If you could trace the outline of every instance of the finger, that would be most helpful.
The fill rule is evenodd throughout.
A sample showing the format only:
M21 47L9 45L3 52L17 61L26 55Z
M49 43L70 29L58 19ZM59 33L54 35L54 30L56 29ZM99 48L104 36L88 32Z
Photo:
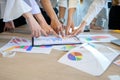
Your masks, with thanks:
M36 37L34 35L35 31L32 30L31 33L32 37Z
M81 31L79 30L75 30L71 35L75 36L79 34Z
M54 27L53 29L58 35L59 33L59 28L58 27Z
M37 38L38 38L39 32L40 31L35 31L33 35Z
M40 32L44 35L47 36L48 36L48 35L42 28Z
M37 39L41 34L41 31L39 30L36 31L36 35Z
M7 26L6 31L9 31L9 28Z
M70 26L67 26L65 32L66 36L67 35L69 34Z
M62 26L60 30L60 36L61 34L63 38L65 35L64 28Z
M15 32L15 28L8 28L9 30L8 31L12 33Z
M7 28L5 26L3 31L5 32Z
M75 36L75 35L77 32L77 30L75 30L69 35Z
M35 30L32 30L32 36L37 38L37 36L38 38L40 33L39 32L41 31L37 30L39 31Z
M57 37L59 37L59 35L53 30L51 30L51 33Z
M61 34L63 38L65 35L63 31L60 31L60 36Z
M72 28L72 33L74 30L74 24L70 27Z

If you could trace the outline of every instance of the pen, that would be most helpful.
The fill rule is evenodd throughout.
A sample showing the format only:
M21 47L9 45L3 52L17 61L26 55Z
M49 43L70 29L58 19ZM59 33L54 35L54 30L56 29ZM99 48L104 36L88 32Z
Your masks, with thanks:
M32 46L34 46L34 37L32 37Z
M80 39L76 36L74 36L76 39L80 41Z

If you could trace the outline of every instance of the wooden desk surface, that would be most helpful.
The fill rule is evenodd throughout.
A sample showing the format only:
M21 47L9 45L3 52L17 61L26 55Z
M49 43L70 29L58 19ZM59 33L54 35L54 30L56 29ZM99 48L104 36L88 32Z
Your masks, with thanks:
M12 58L8 58L0 57L0 80L109 80L108 77L110 75L120 75L120 67L119 67L112 63L108 69L102 75L98 77L92 76L88 74L71 67L67 66L56 61L66 53L64 52L55 50L51 50L53 51L48 55L44 54L29 54L17 52L17 54ZM24 31L21 33L11 33L5 32L0 34L0 47L7 43L11 38L13 36L22 36L30 38L30 34L25 31ZM112 44L110 43L105 43L102 45L107 45L111 47L120 51L120 47ZM115 36L120 38L120 34L116 33L110 33L111 34ZM107 33L109 33L110 32L103 31L97 31L97 34L98 33L102 32ZM91 33L93 34L96 33L96 31L92 31ZM120 59L120 56L116 58L119 59ZM24 28L22 27L21 27L20 30ZM15 30L18 30L19 32L19 28ZM25 32L24 35L23 34L23 32ZM90 33L85 33L88 34Z

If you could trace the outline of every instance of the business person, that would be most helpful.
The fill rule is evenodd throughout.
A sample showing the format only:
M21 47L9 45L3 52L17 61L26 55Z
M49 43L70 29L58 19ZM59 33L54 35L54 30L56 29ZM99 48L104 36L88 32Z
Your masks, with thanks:
M25 0L12 0L12 3L10 0L6 0L6 3L4 4L6 4L4 12L3 19L4 22L8 22L20 17L21 16L23 15L25 18L30 28L32 36L37 37L38 37L42 34L47 35L46 33L40 26L36 20L30 12L32 8L27 4L23 1Z
M87 12L87 13L81 22L78 29L75 30L71 32L72 33L69 32L71 27L71 25L68 25L66 29L66 35L68 35L70 33L70 35L74 36L84 31L85 26L90 24L92 20L93 20L96 15L97 17L97 13L98 15L99 13L105 5L106 1L107 0L94 0L90 6ZM74 0L74 2L73 4L73 0L69 0L69 6L70 6L68 15L68 19L69 19L68 23L72 23L69 21L73 21L72 20L71 16L73 16L73 14L75 11L76 5L78 4L78 0Z

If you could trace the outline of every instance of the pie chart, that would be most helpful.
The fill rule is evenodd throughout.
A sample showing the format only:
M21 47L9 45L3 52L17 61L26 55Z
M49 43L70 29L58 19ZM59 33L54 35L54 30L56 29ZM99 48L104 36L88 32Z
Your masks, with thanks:
M79 52L72 52L68 54L68 59L74 61L78 61L82 60L83 57L81 53Z

